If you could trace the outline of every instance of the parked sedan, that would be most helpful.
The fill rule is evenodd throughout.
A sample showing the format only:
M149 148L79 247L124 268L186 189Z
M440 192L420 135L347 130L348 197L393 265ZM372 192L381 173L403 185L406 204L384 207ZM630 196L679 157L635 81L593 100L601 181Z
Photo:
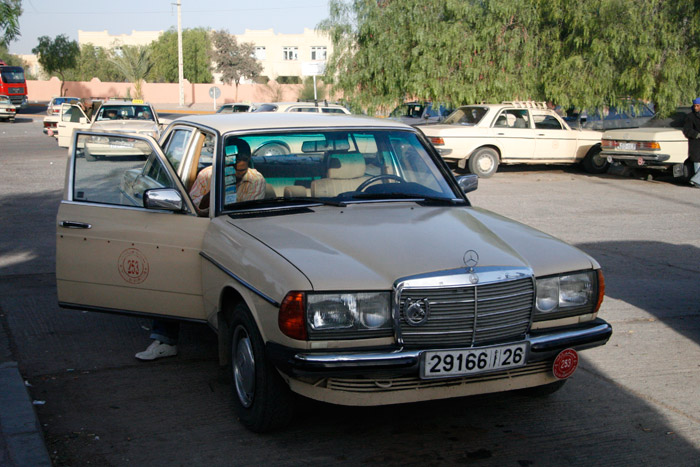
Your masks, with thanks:
M222 105L218 108L216 113L221 113L225 114L230 113L238 113L253 112L256 108L256 104L244 103L229 103Z
M571 128L577 128L599 130L603 131L609 129L632 128L639 127L654 117L655 113L652 106L646 103L634 101L620 108L612 106L588 110L569 109L566 116L564 118Z
M608 167L607 161L599 156L601 132L588 130L572 130L561 117L541 102L505 102L501 104L480 104L460 107L440 124L419 127L446 161L455 162L462 169L468 169L472 173L484 178L490 177L497 171L499 164L547 164L582 163L585 170L591 173L604 173Z
M602 137L602 149L601 156L607 158L608 162L635 167L667 171L676 177L689 178L694 172L692 164L688 159L688 142L682 131L685 120L691 109L687 107L679 107L671 116L663 118L657 117L650 120L639 128L631 129L610 130L605 132Z
M180 319L208 323L218 334L220 364L229 367L236 418L253 431L266 431L293 421L296 395L342 405L369 406L423 401L526 388L549 392L559 389L578 366L578 351L607 343L613 328L597 316L605 291L600 265L589 255L544 233L471 205L466 194L477 188L478 177L468 174L457 180L418 130L394 121L318 114L253 113L241 115L199 115L177 118L158 142L148 136L108 134L110 146L123 147L125 156L85 161L88 139L104 135L78 129L71 148L64 196L57 214L56 274L59 303L63 308ZM209 212L198 211L188 193L200 169L209 166L212 174ZM263 140L288 142L292 154L250 156L251 148ZM246 183L267 184L265 192L239 189L237 176L246 181L246 165L256 168ZM144 150L140 156L130 152L136 142Z
M419 125L429 123L436 123L445 119L454 110L443 105L434 104L430 102L424 102L414 101L412 102L406 102L398 106L390 113L389 118L411 125Z
M9 97L4 95L0 95L0 120L6 120L10 122L14 122L16 114L16 107L11 101Z

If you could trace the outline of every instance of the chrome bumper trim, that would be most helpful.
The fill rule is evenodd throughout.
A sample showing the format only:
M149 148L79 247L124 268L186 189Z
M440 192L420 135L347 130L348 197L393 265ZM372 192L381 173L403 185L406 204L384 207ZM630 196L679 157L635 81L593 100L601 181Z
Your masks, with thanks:
M270 342L267 346L268 356L281 371L294 376L314 376L318 377L356 373L366 374L373 373L388 375L417 374L420 363L421 353L430 349L360 350L346 350L340 349L336 352L322 351L317 352L294 349ZM604 345L612 334L612 326L600 318L575 328L528 334L523 340L529 343L528 363L554 358L562 349L571 348L578 350Z
M664 162L670 159L670 155L666 154L643 154L627 153L609 152L603 151L600 153L601 157L610 157L614 160L637 160L641 157L644 161L659 162Z

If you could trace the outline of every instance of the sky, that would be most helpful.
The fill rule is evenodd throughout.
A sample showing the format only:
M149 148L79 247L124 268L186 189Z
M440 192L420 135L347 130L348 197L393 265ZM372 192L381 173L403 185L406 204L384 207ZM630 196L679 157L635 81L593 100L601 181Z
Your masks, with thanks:
M20 37L10 44L9 51L14 54L32 54L31 50L38 44L37 38L41 36L55 37L63 33L72 40L78 40L78 30L89 31L107 31L112 35L129 34L133 31L156 31L177 28L177 0L22 0L23 13L20 18ZM314 29L318 23L327 18L329 13L328 0L181 0L182 29L201 27L216 30L226 29L231 34L241 34L247 29L255 30L272 28L277 33L293 34L303 32L304 28Z

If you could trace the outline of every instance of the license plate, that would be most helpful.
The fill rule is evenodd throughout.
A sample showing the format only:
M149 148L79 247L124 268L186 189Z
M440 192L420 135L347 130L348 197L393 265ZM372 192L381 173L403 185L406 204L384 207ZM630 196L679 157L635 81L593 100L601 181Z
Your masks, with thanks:
M427 379L432 378L451 377L476 374L486 372L520 367L526 365L527 343L522 342L515 344L480 348L439 351L427 351L422 354L421 367L421 378Z
M636 143L619 143L618 145L618 149L621 150L635 150L638 148L637 147Z

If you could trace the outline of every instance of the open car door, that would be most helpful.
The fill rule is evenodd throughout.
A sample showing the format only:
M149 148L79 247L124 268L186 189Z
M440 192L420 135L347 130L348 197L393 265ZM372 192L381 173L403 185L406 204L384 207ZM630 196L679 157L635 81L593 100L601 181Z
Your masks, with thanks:
M181 183L153 138L77 131L73 144L63 199L58 210L56 272L59 303L62 307L114 312L176 317L193 320L205 320L202 298L200 249L209 218L198 217ZM92 145L103 145L110 150L99 158L86 159L86 149Z
M68 103L62 103L61 107L59 120L57 124L58 134L58 146L67 148L70 146L73 133L76 129L87 129L90 127L90 123L85 113L79 105Z

